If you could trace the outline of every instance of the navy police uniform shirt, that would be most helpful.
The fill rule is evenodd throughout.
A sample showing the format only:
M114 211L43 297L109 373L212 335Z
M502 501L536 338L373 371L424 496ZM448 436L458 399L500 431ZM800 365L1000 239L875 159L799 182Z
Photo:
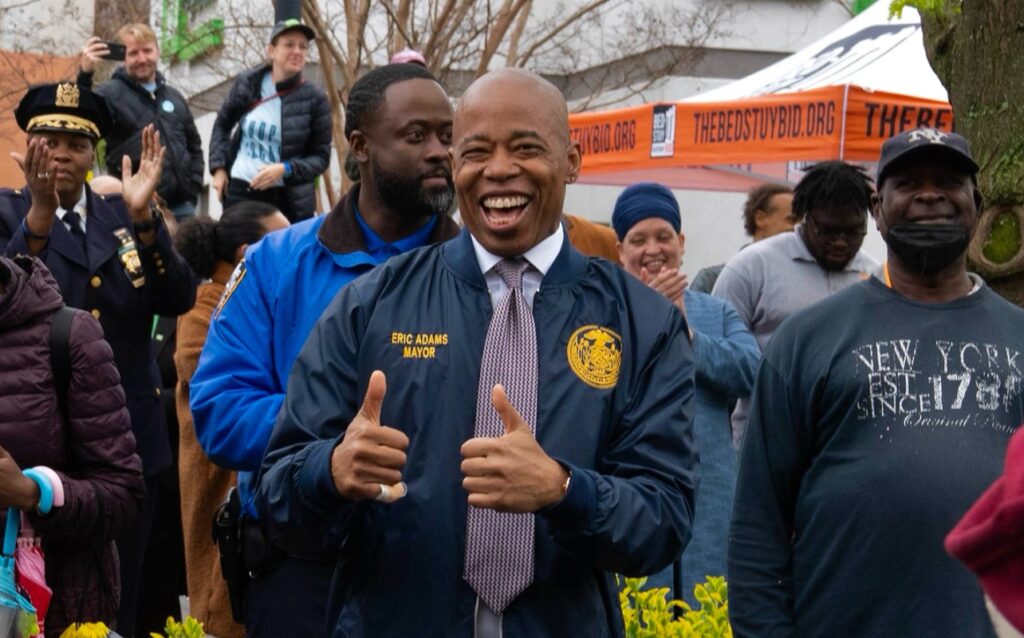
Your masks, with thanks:
M48 244L38 256L52 273L58 284L66 305L88 311L100 321L106 338L113 350L145 475L152 476L170 466L172 458L160 394L161 382L151 349L151 332L154 315L177 316L188 311L195 301L196 281L184 260L173 250L170 235L161 223L158 228L155 241L144 248L136 237L128 210L119 195L97 196L86 187L86 252L60 221L55 219ZM0 252L8 257L29 252L21 224L32 203L27 190L0 189Z

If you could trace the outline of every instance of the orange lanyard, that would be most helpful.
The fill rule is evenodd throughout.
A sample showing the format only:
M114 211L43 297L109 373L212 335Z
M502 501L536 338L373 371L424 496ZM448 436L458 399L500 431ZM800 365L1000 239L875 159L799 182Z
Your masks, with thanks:
M887 262L883 262L883 267L884 283L888 288L892 288L892 284L890 276Z

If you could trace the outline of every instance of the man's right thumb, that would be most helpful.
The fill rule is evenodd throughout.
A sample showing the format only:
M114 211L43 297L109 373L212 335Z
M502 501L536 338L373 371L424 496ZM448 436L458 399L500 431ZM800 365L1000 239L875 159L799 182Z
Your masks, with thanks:
M375 370L371 375L368 384L362 407L361 412L365 417L379 422L383 400L386 392L386 378L383 372L379 370Z

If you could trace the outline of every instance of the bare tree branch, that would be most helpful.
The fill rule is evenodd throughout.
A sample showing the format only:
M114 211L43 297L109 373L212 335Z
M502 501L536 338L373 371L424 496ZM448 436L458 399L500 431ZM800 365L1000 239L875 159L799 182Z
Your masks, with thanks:
M519 43L527 24L532 8L532 0L530 0L520 13L510 34L507 54L506 58L508 66L517 66Z
M536 38L534 42L526 51L518 61L519 65L522 66L529 62L530 59L540 46L554 38L568 27L577 22L583 17L592 13L602 6L608 3L611 0L593 0L592 2L580 8L560 23L552 30Z
M408 1L404 0L402 4L405 5L406 13L405 20L401 14L401 9L397 12L392 6L390 0L379 0L391 19L389 25L394 27L400 35L402 41L406 43L412 42L412 39L407 30L405 22L408 17ZM395 41L388 53L391 53L405 47L399 45L398 41Z
M476 75L480 76L486 72L490 64L513 21L519 12L528 4L529 0L505 0L503 5L491 23L492 24L477 67Z

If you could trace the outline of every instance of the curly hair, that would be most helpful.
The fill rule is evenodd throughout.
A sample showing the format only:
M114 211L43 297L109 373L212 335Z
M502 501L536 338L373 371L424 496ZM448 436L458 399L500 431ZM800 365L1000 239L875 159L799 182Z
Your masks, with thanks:
M753 237L757 229L756 224L756 216L759 211L766 211L771 199L777 195L793 193L793 189L788 185L776 183L767 183L756 187L749 192L743 208L744 227L747 235Z
M266 232L262 223L263 218L281 212L272 204L256 201L242 201L226 209L219 220L195 216L182 223L174 240L175 248L196 275L205 279L210 278L218 261L234 263L237 247L258 241Z
M871 206L871 198L874 192L870 179L862 167L839 161L827 161L815 165L808 170L803 178L794 189L793 212L795 217L802 220L810 212L816 210L825 210L839 212L867 213Z

